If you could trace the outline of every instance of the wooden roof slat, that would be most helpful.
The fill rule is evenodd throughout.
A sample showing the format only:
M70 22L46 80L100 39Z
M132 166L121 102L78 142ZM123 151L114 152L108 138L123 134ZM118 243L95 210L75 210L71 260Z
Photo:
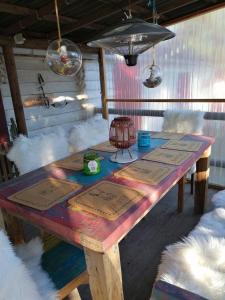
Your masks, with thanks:
M62 33L65 37L68 33L68 38L76 42L90 41L94 37L96 32L114 24L124 16L122 10L131 7L133 14L150 22L152 21L152 16L151 7L148 9L146 0L92 0L80 0L72 1L69 6L65 6L65 0L59 0L60 17L62 26ZM56 26L56 18L54 12L54 0L50 1L24 0L20 2L22 6L18 5L19 1L2 0L0 3L0 11L1 15L0 22L0 32L4 35L7 40L8 36L11 44L14 33L23 32L26 38L37 39L37 47L39 38L48 40L57 37ZM159 23L165 25L170 25L215 9L225 7L225 0L157 0L157 10L161 17Z
M152 10L151 8L147 8L147 6L145 7L139 5L135 5L131 4L131 9L132 13L133 11L137 13L148 14L152 15Z
M51 13L55 10L54 3L53 1L49 4L44 6L37 10L10 4L5 5L5 3L0 4L0 12L6 12L6 7L8 11L8 13L13 13L17 15L27 15L27 17L13 24L4 30L4 33L13 35L14 34L31 26L37 22L43 19L44 20L52 22L56 22L56 15ZM73 18L60 15L60 21L64 24L69 24L75 26L78 22L78 20ZM100 30L104 28L105 27L99 24L90 24L92 25L87 24L85 27L89 29ZM59 5L59 9L63 3L61 0L58 5Z
M61 15L60 16L60 24L75 24L79 21L77 19ZM86 25L85 28L98 30L102 30L104 27L103 25L92 23L94 24L88 25ZM47 21L54 22L56 22L56 16L52 14L48 15L43 16L43 19Z
M217 3L215 4L214 0L211 3L212 5L206 8L205 8L200 11L190 13L183 16L178 17L161 23L163 24L161 25L167 26L172 25L176 23L190 19L194 17L195 17L211 12L225 7L225 1L220 3Z
M54 10L54 3L52 0L52 2L42 7L36 11L36 16L29 16L13 24L4 30L4 33L8 34L12 34L12 35L32 25L46 15L47 15ZM61 0L59 3L59 8L61 4L62 6Z
M72 25L64 26L61 31L62 35L64 35L75 31L81 28L91 24L95 22L97 22L121 11L121 8L125 8L129 6L129 1L127 0L121 0L121 1L117 3L117 7L113 8L111 5L102 5L95 14L91 14L87 17L79 21L76 25ZM142 0L133 0L132 5L136 4L141 3L144 1ZM55 38L57 36L57 32L55 30L50 36L51 38Z
M40 49L47 49L49 42L47 39L32 39L26 40L24 44L19 45L15 44L14 40L15 39L6 37L7 36L0 35L0 45L3 46L9 46L17 48L21 48ZM78 44L78 45L81 50L82 51L88 53L93 53L97 54L99 49L97 48L92 48L87 46L83 44Z
M192 4L199 1L200 0L172 0L168 1L157 9L159 15L163 14L163 15L175 9L181 8L188 5ZM144 20L146 20L152 19L152 16L149 17Z
M36 14L36 10L21 6L12 4L4 3L0 3L0 12L16 15L27 16L34 16Z

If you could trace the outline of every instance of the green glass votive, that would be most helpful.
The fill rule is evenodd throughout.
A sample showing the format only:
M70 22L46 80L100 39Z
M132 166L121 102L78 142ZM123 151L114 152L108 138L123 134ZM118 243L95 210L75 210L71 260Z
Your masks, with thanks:
M100 159L99 155L95 152L88 152L84 154L83 168L83 172L87 175L94 175L100 173L101 169Z

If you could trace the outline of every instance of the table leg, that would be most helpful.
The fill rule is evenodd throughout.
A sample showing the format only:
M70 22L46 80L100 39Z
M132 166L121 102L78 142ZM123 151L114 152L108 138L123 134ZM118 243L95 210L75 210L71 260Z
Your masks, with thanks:
M20 244L24 242L24 234L23 230L22 221L15 217L9 214L6 210L2 210L5 228L6 231L12 243L16 245L16 244Z
M5 226L3 216L1 208L0 210L0 229L5 229Z
M178 185L178 203L177 212L179 213L183 212L184 202L184 193L185 187L186 175L184 176L179 180Z
M109 249L107 252L102 253L96 252L86 248L84 249L85 253L88 275L89 273L89 280L90 288L93 300L124 300L123 293L122 278L121 269L119 249L118 244Z
M202 214L204 213L205 205L207 201L208 189L209 166L209 160L211 152L211 145L203 154L196 164L196 168L195 189L195 195L194 200L195 198L194 210L196 214Z

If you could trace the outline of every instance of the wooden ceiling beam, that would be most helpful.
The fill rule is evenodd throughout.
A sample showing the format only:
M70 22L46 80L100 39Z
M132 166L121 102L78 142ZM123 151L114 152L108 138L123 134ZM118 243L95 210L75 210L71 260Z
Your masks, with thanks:
M53 2L49 4L44 6L39 9L30 9L25 7L21 7L21 6L2 3L0 3L0 12L5 12L10 14L21 15L27 16L27 17L13 24L4 30L4 33L11 35L15 34L31 26L37 22L41 20L45 20L51 22L56 22L56 17L54 13L53 15L54 8L55 10L54 4ZM75 26L78 22L78 20L70 17L62 16L61 14L60 18L60 22L63 24L69 24ZM91 29L97 30L101 30L105 27L99 24L90 24L92 25L87 25L86 28ZM59 0L59 9L63 2Z
M48 15L54 11L54 3L53 1L49 4L44 6L37 10L36 11L36 15L34 16L30 16L26 17L19 21L15 23L8 27L9 28L4 29L4 33L9 34L7 35L12 35L19 32L24 29L31 26L35 23L40 20L46 15ZM61 1L59 1L59 9L61 4L62 5Z
M157 11L160 17L161 14L165 14L176 9L182 8L183 7L194 3L200 1L198 0L169 0L171 1L167 1L164 5L160 6L157 9ZM152 19L152 15L149 17L145 18L145 20L149 20Z
M212 4L211 6L201 10L190 13L187 15L169 20L161 23L161 25L165 26L169 26L174 24L188 20L194 17L195 17L218 10L218 9L225 8L225 2L221 3Z
M0 46L9 46L13 48L22 48L35 49L39 49L43 50L47 49L47 48L49 44L49 40L43 39L27 39L24 43L23 45L16 45L13 38L8 38L4 36L0 35ZM78 45L81 51L87 53L93 53L97 54L99 49L97 48L92 48L80 43Z
M43 39L28 39L23 43L25 44L19 45L15 44L14 39L12 38L8 38L5 36L0 35L0 46L10 46L14 48L22 48L39 49L47 49L48 45L48 41Z
M0 12L6 13L14 15L29 16L34 16L36 14L36 10L21 6L12 4L4 3L0 3Z
M75 24L79 21L77 19L61 15L60 16L60 24ZM97 30L101 30L105 27L104 26L99 24L94 24L94 23L90 25L88 25L84 28ZM49 21L52 22L56 22L56 16L52 14L53 15L49 15L43 16L43 20Z
M100 6L97 12L93 14L90 13L88 17L84 18L77 22L77 24L64 26L61 30L62 35L65 35L75 31L88 25L92 24L108 17L109 16L116 14L121 11L122 8L126 8L129 7L129 1L127 0L122 0L116 4L114 8L110 5L111 6L107 5L107 7L104 3L101 7ZM132 4L135 5L143 2L143 0L133 0ZM57 32L55 30L50 36L51 38L55 38L57 36Z
M151 8L147 8L147 5L146 8L142 6L138 5L135 5L131 4L131 12L141 13L142 14L146 14L150 13L151 15L152 11Z

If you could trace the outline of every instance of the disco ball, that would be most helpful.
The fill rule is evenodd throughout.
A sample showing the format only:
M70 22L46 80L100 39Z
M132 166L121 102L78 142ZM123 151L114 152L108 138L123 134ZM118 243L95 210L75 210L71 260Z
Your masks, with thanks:
M47 63L50 69L55 73L59 75L66 76L72 76L76 74L80 69L82 64L82 55L79 48L71 41L67 39L62 39L60 43L59 40L55 40L49 44L47 51L46 58Z
M148 72L150 71L150 75L149 76L143 83L145 87L150 88L154 88L160 85L162 81L162 79L160 69L158 66L153 63L149 69Z

